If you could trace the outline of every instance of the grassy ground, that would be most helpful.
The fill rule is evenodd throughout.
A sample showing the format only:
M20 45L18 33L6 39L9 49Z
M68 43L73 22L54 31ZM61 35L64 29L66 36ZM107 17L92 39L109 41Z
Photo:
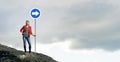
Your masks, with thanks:
M58 62L56 61L50 57L46 55L40 53L36 53L32 52L31 54L27 53L25 53L22 51L17 50L3 45L0 45L0 62Z

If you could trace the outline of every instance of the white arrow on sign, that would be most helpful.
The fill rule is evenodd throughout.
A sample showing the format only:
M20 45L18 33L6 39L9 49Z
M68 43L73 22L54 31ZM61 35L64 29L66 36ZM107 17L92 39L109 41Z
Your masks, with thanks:
M33 14L31 15L35 15L35 16L39 15L39 12L36 11L31 13Z

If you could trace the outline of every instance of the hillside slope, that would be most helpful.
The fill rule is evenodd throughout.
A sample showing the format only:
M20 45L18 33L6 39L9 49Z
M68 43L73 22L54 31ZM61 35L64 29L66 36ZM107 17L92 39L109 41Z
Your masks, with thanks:
M1 45L0 43L0 62L57 62L57 61L46 55L40 53L36 53L32 52L31 54L28 53L26 54L22 51L17 50L13 48L8 47L4 45Z

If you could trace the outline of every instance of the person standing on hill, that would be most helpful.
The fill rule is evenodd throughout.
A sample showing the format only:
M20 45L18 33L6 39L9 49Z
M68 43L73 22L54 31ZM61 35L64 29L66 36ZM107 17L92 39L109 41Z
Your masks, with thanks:
M26 40L28 42L29 48L29 53L31 53L31 46L30 37L31 35L35 37L37 35L33 35L32 32L32 26L31 28L29 20L26 20L26 24L20 29L21 34L22 32L23 40L24 50L25 54L27 52L26 49Z

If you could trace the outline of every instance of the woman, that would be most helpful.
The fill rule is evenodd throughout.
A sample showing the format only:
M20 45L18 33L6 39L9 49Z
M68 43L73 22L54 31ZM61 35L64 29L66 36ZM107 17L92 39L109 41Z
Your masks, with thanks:
M23 39L24 51L26 54L26 40L28 42L29 48L29 53L31 53L31 48L30 35L31 35L35 37L36 36L32 34L32 28L29 23L29 20L26 20L26 24L20 29L21 34L22 32Z

